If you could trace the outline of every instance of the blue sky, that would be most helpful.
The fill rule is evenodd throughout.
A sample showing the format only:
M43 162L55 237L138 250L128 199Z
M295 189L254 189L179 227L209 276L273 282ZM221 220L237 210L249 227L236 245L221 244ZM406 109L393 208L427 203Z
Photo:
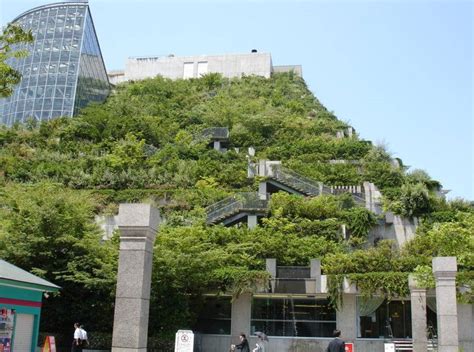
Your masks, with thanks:
M474 14L474 3L470 1L393 0L389 1L289 1L215 1L90 0L90 5L107 70L123 68L127 57L150 55L192 55L248 52L255 48L262 52L271 52L274 65L302 64L304 79L320 101L340 118L354 126L362 138L385 144L391 152L413 168L423 169L449 189L449 198L459 197L474 200L473 50ZM5 24L23 11L50 1L0 0L0 24Z

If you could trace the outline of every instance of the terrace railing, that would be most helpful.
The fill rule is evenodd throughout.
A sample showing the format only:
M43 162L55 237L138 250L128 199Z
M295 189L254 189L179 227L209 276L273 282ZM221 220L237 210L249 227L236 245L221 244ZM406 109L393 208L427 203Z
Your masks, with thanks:
M237 193L214 204L206 208L207 216L206 222L209 224L217 223L240 212L266 212L268 208L268 199L261 199L257 192L246 192L242 193Z

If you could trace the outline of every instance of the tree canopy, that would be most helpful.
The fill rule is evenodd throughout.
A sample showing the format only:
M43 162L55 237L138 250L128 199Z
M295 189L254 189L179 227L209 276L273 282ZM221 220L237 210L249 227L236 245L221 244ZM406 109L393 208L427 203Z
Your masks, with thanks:
M8 24L0 34L0 98L4 98L9 96L12 94L14 86L20 82L21 78L21 73L14 69L8 64L7 60L20 58L25 56L29 53L23 49L19 49L19 46L33 42L33 36L31 31L26 31L19 26L14 24Z

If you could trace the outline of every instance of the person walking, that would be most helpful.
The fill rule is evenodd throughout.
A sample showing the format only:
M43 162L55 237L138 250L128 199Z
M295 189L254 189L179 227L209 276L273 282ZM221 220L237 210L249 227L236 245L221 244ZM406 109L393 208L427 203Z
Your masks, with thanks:
M73 336L73 340L71 350L71 352L82 352L82 347L81 340L82 332L81 334L80 324L76 322L74 325L75 330Z
M334 339L330 342L326 350L326 352L345 352L345 342L340 338L341 332L341 331L337 329L333 331L333 335Z
M262 332L255 332L255 334L257 337L256 347L251 351L253 352L266 352L266 341L268 341L268 337Z
M245 334L243 333L242 332L239 336L240 341L241 343L237 345L233 345L231 346L231 350L234 351L236 349L241 350L241 352L250 352L250 349L248 341Z
M88 346L89 344L87 333L87 332L84 328L82 324L80 325L81 337L81 347L84 348Z

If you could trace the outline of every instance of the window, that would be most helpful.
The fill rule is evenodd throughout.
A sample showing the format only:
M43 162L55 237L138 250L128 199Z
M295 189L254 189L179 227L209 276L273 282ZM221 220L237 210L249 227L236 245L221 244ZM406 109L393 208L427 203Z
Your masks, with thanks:
M207 334L217 334L230 335L231 325L231 297L206 297L195 327L193 330L200 333Z
M254 298L252 303L251 324L251 332L262 331L271 336L289 336L312 337L331 337L333 331L336 327L336 311L329 304L328 299L310 298L290 298Z
M198 62L197 72L197 76L198 78L203 76L204 75L208 73L208 63L207 61L203 62L205 61L201 62Z
M184 64L183 75L183 79L193 78L194 76L194 63L192 62L185 62Z
M374 297L369 299L365 299L358 297L357 303L358 307L359 329L358 337L367 338L411 338L412 334L411 329L411 306L410 301L388 301L378 297Z

